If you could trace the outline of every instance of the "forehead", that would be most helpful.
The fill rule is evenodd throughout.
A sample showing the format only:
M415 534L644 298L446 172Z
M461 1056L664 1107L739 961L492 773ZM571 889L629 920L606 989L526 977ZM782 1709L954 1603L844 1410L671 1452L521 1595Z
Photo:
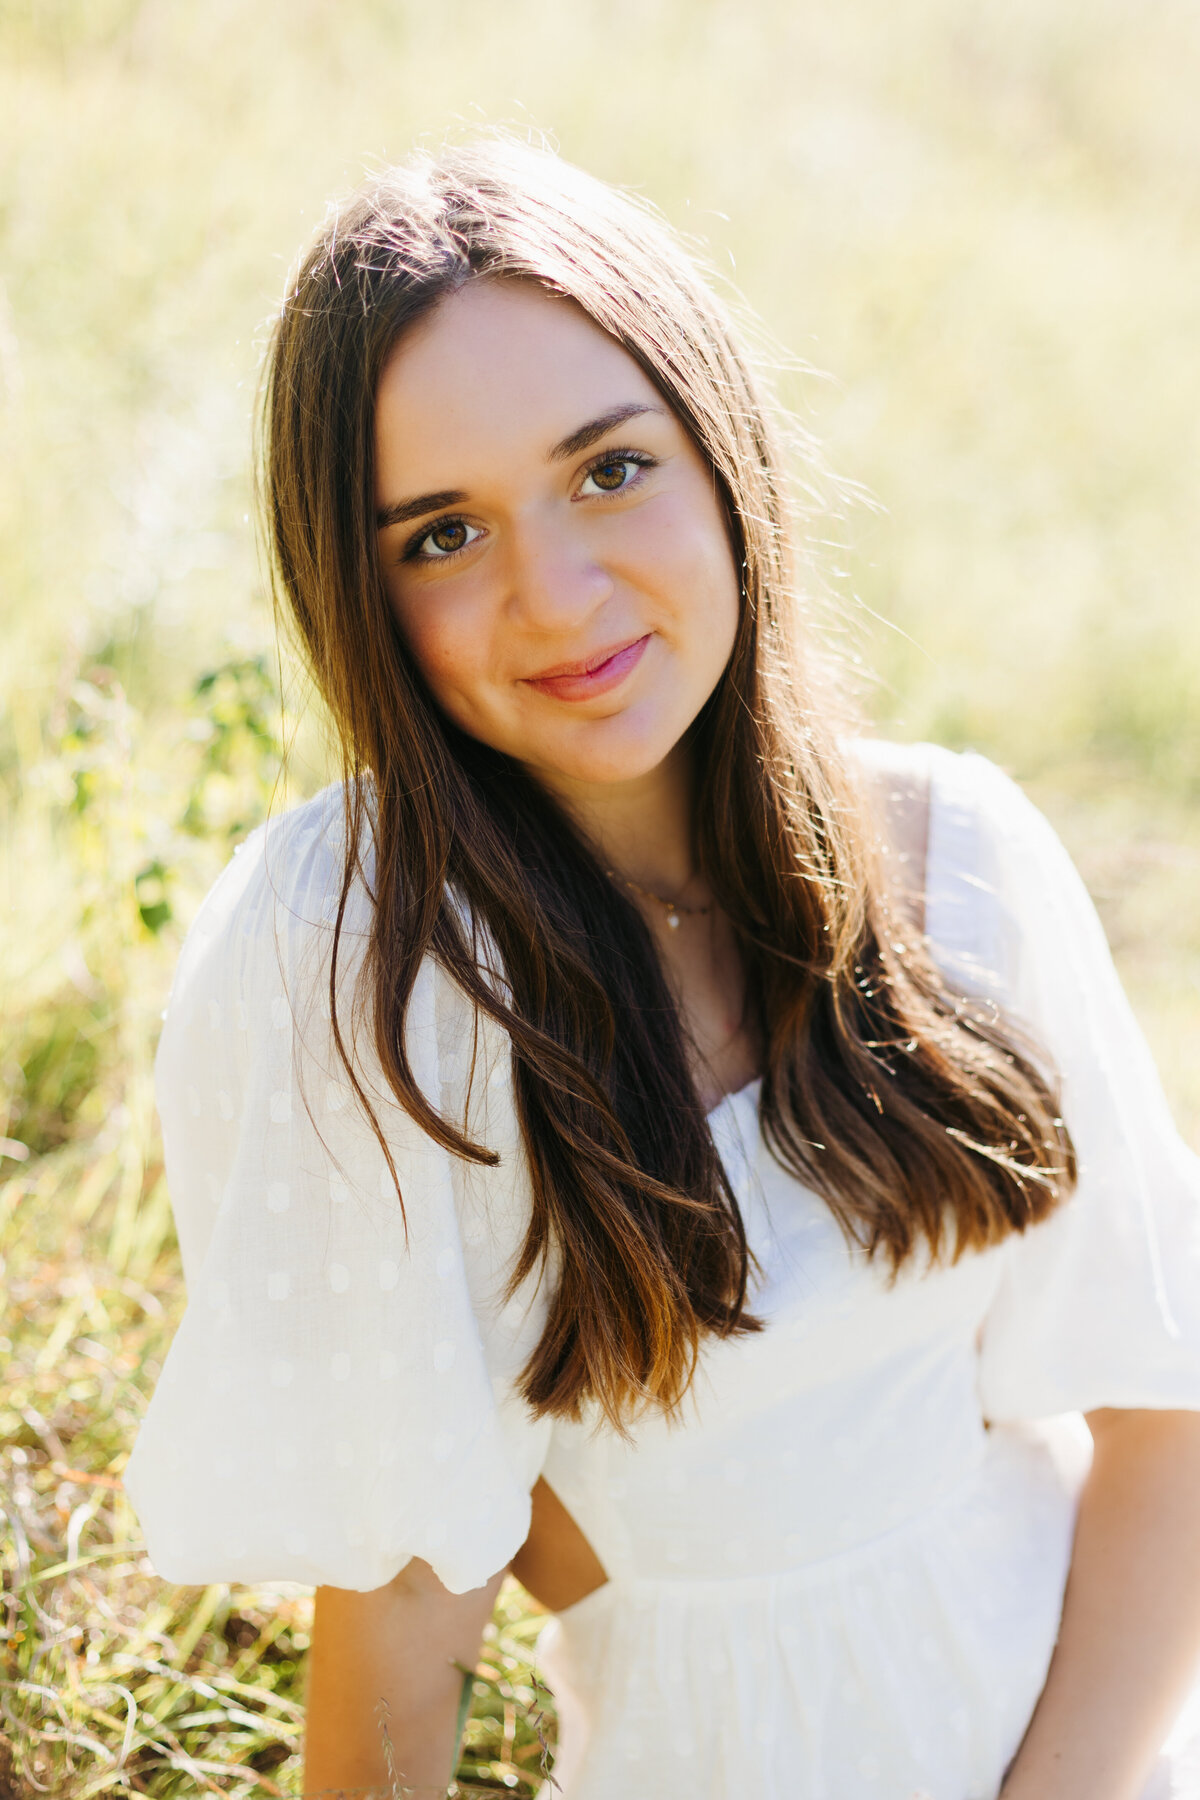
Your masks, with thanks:
M380 476L388 485L463 486L473 466L484 465L498 453L530 452L542 460L550 447L581 424L626 401L662 406L661 396L634 358L572 300L549 293L530 281L480 279L448 297L403 337L385 366L377 394L376 433Z

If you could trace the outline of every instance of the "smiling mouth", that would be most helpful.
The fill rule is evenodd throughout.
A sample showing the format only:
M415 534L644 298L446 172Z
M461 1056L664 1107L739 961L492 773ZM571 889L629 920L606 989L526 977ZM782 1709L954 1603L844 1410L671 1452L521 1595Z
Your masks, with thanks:
M573 701L586 699L609 691L618 685L639 663L652 634L648 634L579 662L559 665L533 677L524 678L525 684L559 700Z

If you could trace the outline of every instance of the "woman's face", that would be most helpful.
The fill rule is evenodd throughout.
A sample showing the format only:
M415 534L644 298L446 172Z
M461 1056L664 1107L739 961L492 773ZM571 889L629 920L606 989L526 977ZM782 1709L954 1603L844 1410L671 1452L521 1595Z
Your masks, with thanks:
M635 781L665 762L715 687L731 653L738 620L739 584L722 508L710 471L681 424L634 360L574 304L528 283L512 280L469 283L405 335L385 367L377 398L376 499L386 586L400 629L437 703L460 729L526 765L553 788Z

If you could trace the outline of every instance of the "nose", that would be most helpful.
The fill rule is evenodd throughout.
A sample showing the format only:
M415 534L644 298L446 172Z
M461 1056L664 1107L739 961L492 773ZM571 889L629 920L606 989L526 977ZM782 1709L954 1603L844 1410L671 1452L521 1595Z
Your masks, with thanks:
M598 562L581 529L573 529L570 517L548 508L517 522L509 534L508 605L509 615L528 630L563 636L584 625L614 592L613 576Z

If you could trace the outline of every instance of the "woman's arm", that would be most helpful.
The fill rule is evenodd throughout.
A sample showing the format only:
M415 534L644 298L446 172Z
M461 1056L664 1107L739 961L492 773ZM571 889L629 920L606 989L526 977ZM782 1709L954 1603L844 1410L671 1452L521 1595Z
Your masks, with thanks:
M1095 1444L1093 1467L1083 1491L1059 1637L1043 1693L1002 1792L1002 1800L1136 1800L1197 1667L1200 1651L1200 1413L1104 1410L1087 1415Z
M386 1725L394 1768L402 1786L427 1795L441 1795L454 1776L454 1736L463 1680L460 1666L475 1667L482 1635L503 1579L502 1571L485 1587L458 1596L447 1591L426 1563L414 1558L389 1585L366 1593L318 1587L308 1677L305 1794L373 1789L390 1794L392 1777L382 1731Z

